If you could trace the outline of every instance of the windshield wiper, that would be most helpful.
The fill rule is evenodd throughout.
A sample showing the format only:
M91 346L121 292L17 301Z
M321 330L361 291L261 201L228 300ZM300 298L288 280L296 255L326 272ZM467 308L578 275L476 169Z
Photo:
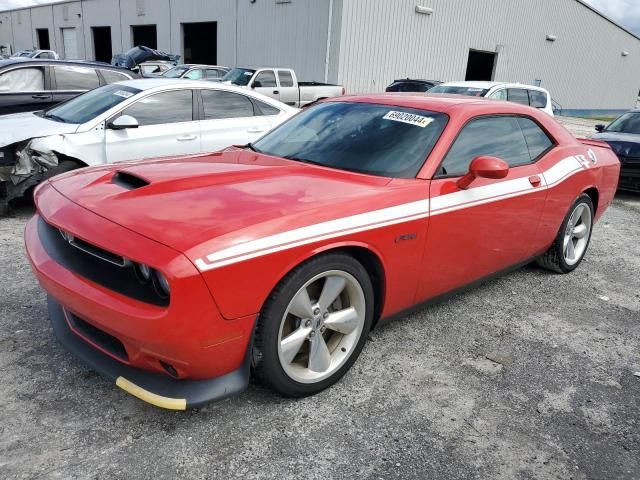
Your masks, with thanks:
M262 151L256 148L253 144L254 143L249 142L243 147L246 148L247 148L257 153L262 153Z
M66 120L61 117L54 114L51 114L47 113L43 115L43 118L51 119L51 120L63 123L67 123Z
M331 168L337 168L339 167L335 167L317 161L301 158L296 157L292 155L281 157L288 160L297 161L303 163Z

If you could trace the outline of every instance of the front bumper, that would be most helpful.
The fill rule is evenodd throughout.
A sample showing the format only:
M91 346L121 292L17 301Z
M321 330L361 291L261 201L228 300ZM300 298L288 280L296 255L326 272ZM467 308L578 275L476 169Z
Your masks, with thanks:
M621 169L619 182L618 189L623 190L638 192L640 192L640 164L632 166L627 166L623 164Z
M55 335L63 346L99 373L116 382L117 386L146 402L162 408L177 410L184 410L189 407L195 407L241 393L246 389L249 380L250 356L248 351L240 368L223 376L207 380L175 380L165 375L136 368L123 364L95 348L72 331L64 308L52 298L48 297L48 311Z

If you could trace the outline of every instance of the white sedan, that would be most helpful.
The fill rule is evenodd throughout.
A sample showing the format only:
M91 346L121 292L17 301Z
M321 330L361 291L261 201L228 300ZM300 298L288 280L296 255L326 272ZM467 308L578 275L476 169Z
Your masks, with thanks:
M242 145L253 141L294 115L299 110L263 95L232 86L202 81L166 79L140 79L116 83L95 89L45 111L2 116L0 120L0 197L4 188L7 201L21 196L39 182L54 175L79 167L165 156L183 155L217 151L232 145Z

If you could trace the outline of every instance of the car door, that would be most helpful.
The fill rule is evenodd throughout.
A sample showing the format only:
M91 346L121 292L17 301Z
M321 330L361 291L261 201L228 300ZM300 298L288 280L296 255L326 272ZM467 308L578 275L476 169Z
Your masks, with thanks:
M21 66L12 69L8 69L0 73L0 114L6 114L40 110L47 108L52 105L53 101L52 93L48 89L47 69L42 66Z
M503 115L475 117L464 126L443 160L430 186L430 221L423 266L423 279L418 291L418 301L442 294L530 259L533 254L544 247L537 235L538 225L545 206L546 194L542 173L536 162L554 147L554 141L530 118ZM468 188L463 190L457 187L456 181L466 174L472 160L482 154L497 157L507 162L511 168L504 179L476 178Z
M221 150L231 145L243 145L258 138L270 129L270 124L264 116L255 114L254 105L249 97L240 93L210 89L200 89L202 100L202 119L200 123L202 139L201 143L203 152L209 152Z
M209 81L218 81L222 79L222 77L224 77L227 72L223 69L213 68L208 68L205 72L205 79Z
M119 113L119 115L129 115L137 120L139 127L120 130L105 128L105 145L107 161L112 162L176 155L194 154L200 152L200 131L198 121L194 119L194 108L193 93L191 89L184 89L155 93L145 96ZM113 121L115 117L106 122Z
M252 88L257 92L275 99L280 100L280 92L277 83L276 76L274 70L262 70L257 73L252 83Z
M292 73L287 70L278 70L277 72L279 84L280 97L280 101L288 105L297 106L299 101L299 90L294 81Z
M77 96L100 85L100 79L95 68L70 65L56 65L51 68L54 85L53 99L55 103L60 103L69 99Z

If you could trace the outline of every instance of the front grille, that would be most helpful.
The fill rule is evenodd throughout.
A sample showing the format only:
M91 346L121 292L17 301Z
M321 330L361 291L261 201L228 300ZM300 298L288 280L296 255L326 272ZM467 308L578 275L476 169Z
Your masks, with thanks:
M70 312L66 311L67 318L71 326L78 334L105 351L124 361L128 361L128 355L124 346L120 340L104 331L87 322Z
M150 304L160 306L168 306L170 299L160 297L156 292L151 283L145 284L138 281L130 262L124 266L106 260L105 254L115 258L123 258L74 237L73 242L80 241L85 248L79 248L78 244L74 245L70 244L68 233L64 239L61 231L47 223L40 217L38 223L38 234L44 248L48 255L57 263L88 280L120 294Z

